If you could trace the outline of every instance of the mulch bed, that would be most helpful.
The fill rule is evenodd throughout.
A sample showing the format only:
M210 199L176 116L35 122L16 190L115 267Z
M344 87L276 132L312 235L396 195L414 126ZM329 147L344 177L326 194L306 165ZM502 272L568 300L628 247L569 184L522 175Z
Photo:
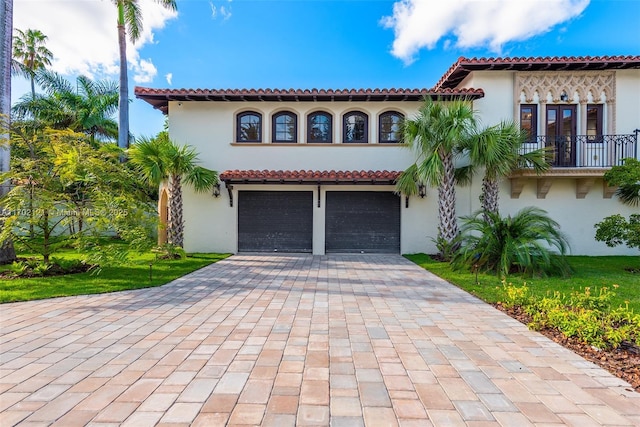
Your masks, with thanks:
M0 279L12 279L25 278L40 277L57 276L70 274L83 273L91 270L92 265L83 263L76 266L68 269L64 269L59 266L55 264L52 264L50 269L45 272L44 275L38 274L31 270L26 271L24 274L17 276L13 271L9 270L0 272Z
M549 328L538 331L555 342L573 351L584 358L594 363L618 377L626 381L632 386L634 390L640 392L640 349L630 343L625 343L617 349L609 350L600 350L575 338L568 338L561 332L556 329ZM500 304L494 304L495 307L524 324L527 325L532 321L531 317L525 313L521 307L506 308Z

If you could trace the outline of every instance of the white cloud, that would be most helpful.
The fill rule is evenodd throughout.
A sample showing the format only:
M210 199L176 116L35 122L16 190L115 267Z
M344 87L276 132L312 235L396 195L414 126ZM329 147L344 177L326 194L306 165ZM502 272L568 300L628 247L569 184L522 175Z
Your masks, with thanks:
M453 37L456 41L445 40L445 44L461 48L486 47L499 54L504 44L511 41L523 40L545 32L557 24L567 21L581 14L588 5L591 0L407 0L401 0L393 4L393 16L384 17L381 22L387 28L393 28L395 35L391 54L410 64L421 48L433 49L440 40L446 37Z
M173 75L172 73L167 73L165 76L166 80L168 84L168 85L172 85L172 81Z
M148 83L152 81L157 74L157 69L150 60L141 59L132 65L134 72L133 80L137 83Z
M47 0L14 0L14 28L23 29L38 29L48 36L46 44L55 56L51 67L55 71L69 75L82 74L92 77L117 76L119 64L118 42L116 22L117 10L111 0L91 1ZM164 27L167 21L177 17L177 13L166 9L151 0L139 0L142 13L143 30L136 44L127 43L127 56L130 68L133 72L133 79L137 82L149 82L158 73L150 59L140 59L138 50L146 44L154 43L153 32Z
M209 3L211 10L211 15L213 19L215 19L219 16L224 20L225 20L229 19L232 15L231 6L230 7L231 0L228 0L229 5L225 6L224 5L217 7L214 3L210 1Z

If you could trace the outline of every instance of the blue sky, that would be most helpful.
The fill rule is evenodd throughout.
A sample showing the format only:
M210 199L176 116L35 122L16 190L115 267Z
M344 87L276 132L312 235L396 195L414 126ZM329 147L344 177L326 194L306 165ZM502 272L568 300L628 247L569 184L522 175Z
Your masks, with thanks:
M640 55L640 0L403 0L397 1L371 0L178 0L177 14L162 10L150 0L139 0L144 14L145 31L136 46L129 46L131 98L135 85L159 88L430 88L459 57ZM111 0L14 0L14 29L38 28L49 37L47 45L54 54L53 68L71 79L80 74L117 80L117 39L114 7ZM163 115L142 101L134 99L131 105L131 131L137 136L150 136L162 129ZM12 95L14 100L29 90L27 81L14 77Z

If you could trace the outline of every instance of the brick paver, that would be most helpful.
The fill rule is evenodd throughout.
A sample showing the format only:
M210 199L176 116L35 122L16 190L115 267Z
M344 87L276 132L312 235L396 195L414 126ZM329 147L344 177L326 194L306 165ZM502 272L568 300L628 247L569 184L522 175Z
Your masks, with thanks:
M397 255L245 255L234 256L159 288L0 305L0 425L116 425L139 426L153 425L376 426L415 426L640 425L640 397L629 385L507 316Z

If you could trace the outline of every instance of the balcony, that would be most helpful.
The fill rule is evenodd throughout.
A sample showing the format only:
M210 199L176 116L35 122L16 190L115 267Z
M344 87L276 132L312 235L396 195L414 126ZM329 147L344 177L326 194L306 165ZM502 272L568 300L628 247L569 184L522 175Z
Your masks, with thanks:
M568 136L539 136L533 141L525 143L523 148L525 153L541 148L547 148L551 165L551 169L542 175L538 176L532 170L524 169L516 171L511 175L511 198L518 198L526 182L530 180L536 180L536 192L539 199L545 199L554 179L574 179L576 184L576 198L584 198L594 184L597 179L601 179L605 172L613 166L622 165L625 158L638 158L638 131L632 134L590 136L586 135ZM603 197L610 198L614 193L616 189L603 182Z
M632 134L591 136L584 135L570 136L538 136L535 141L524 143L524 150L531 151L539 148L548 147L550 159L553 168L607 168L622 164L622 160L629 157L637 158L637 133Z

